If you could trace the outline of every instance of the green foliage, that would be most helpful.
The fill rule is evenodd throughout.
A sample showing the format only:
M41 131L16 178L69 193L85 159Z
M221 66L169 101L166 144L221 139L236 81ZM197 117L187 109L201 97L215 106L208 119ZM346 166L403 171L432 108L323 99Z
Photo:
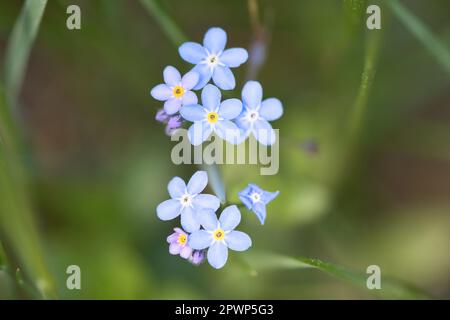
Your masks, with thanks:
M15 24L8 43L5 60L5 71L4 78L5 86L8 102L13 105L16 103L16 99L22 84L24 77L28 60L33 43L38 31L39 27L47 2L47 0L26 0L19 16Z
M427 26L423 23L398 0L393 0L391 1L387 1L388 6L390 7L396 16L404 25L422 44L445 70L450 76L450 51L447 45L446 45L435 35L431 32Z

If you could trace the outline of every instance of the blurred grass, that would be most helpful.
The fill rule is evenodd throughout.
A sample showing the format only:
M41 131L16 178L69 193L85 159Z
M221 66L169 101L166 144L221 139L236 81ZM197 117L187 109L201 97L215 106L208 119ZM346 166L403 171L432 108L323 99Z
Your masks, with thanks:
M167 36L172 42L177 47L186 41L186 37L181 30L174 20L170 18L170 17L163 9L160 4L158 0L139 0L143 6L151 15L155 19Z
M427 26L423 23L408 9L398 0L386 1L387 4L392 10L396 16L404 25L422 44L436 60L441 65L450 76L450 49L436 36L431 32Z
M12 107L17 104L17 96L22 84L30 51L40 23L47 1L40 1L27 0L24 5L12 31L6 52L5 63L5 92L0 86L0 193L2 197L0 204L0 223L1 239L7 253L11 255L9 261L14 265L9 266L11 270L23 270L27 281L31 282L44 298L50 298L55 297L54 283L50 276L45 260L40 237L38 233L29 198L27 187L28 183L22 157L24 151L21 140L21 135L17 130Z
M25 0L23 7L11 33L6 52L5 63L5 72L4 77L5 89L8 103L14 106L25 75L27 63L34 40L38 31L39 27L47 2L47 0Z
M374 295L386 299L429 299L429 297L419 289L414 288L410 285L395 279L390 278L382 273L381 276L381 289L368 290L366 282L369 275L351 270L338 265L316 259L301 257L289 257L273 253L261 252L253 252L245 256L245 260L251 268L250 272L255 274L269 270L304 269L316 269L339 279L357 286L363 290L367 290Z

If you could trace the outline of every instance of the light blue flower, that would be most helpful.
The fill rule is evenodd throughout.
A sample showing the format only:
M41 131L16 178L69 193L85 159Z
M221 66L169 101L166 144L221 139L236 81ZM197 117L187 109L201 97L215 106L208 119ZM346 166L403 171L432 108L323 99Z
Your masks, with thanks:
M197 211L204 208L216 210L220 207L220 201L216 196L208 194L200 194L204 189L208 182L207 172L203 171L197 171L191 178L187 185L180 177L175 177L168 183L168 191L171 197L172 198L159 204L156 209L158 217L162 220L171 220L181 215L181 224L184 230L188 232L192 232L198 230L200 227L197 217Z
M203 105L192 105L183 107L180 111L181 116L185 119L193 122L188 131L188 137L191 143L196 146L204 142L214 131L220 138L232 143L237 143L239 134L239 128L231 120L236 118L242 112L242 102L237 99L228 99L221 102L221 94L219 89L215 85L208 84L203 89L201 95Z
M266 217L266 205L276 197L279 193L279 191L273 192L269 192L262 189L256 185L250 183L245 189L241 191L238 195L240 199L246 207L254 212L260 221L263 226Z
M196 104L198 101L196 94L191 90L199 82L199 73L191 71L187 73L182 77L178 70L171 66L167 66L163 72L164 84L159 84L152 89L150 93L152 97L160 101L165 101L164 106L165 112L169 115L175 114L184 105Z
M196 90L203 88L208 83L211 78L218 87L224 90L230 90L235 88L235 79L233 74L230 69L237 67L246 62L248 58L247 50L240 48L233 48L224 50L227 40L227 34L223 29L215 27L209 29L206 33L203 40L203 46L198 43L192 42L184 42L179 48L180 55L185 61L197 65L192 69L200 74L200 80L194 88Z
M256 81L248 81L244 86L242 93L242 98L244 110L242 112L236 120L236 123L241 130L240 142L244 140L252 133L259 142L264 145L272 145L276 140L275 132L269 122L277 119L281 117L283 113L283 108L281 102L275 98L269 98L262 101L263 91L260 83Z
M219 269L225 265L228 257L228 249L236 251L244 251L250 248L252 243L250 237L244 232L234 230L240 222L241 218L241 214L236 206L232 205L224 209L218 221L215 211L206 209L200 211L198 215L201 224L205 230L199 230L191 234L188 242L190 247L196 250L202 250L208 248L207 255L207 260L212 267Z

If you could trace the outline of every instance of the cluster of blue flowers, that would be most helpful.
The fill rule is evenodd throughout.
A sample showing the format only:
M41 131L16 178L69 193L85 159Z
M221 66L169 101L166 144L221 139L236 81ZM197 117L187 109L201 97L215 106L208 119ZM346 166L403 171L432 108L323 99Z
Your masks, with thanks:
M275 98L263 99L263 89L258 81L248 81L243 87L241 100L233 98L221 101L221 90L233 90L237 84L230 68L236 68L248 60L248 52L242 48L225 49L227 38L225 31L220 28L210 28L204 36L203 45L192 42L186 42L180 46L179 53L184 60L195 65L192 70L182 76L177 69L171 66L166 67L163 72L164 84L157 85L150 91L155 100L164 101L164 108L158 111L156 119L166 124L166 132L169 136L186 121L193 122L188 131L189 141L194 145L200 145L214 133L220 138L234 144L239 144L252 134L262 145L272 145L277 139L269 122L281 117L283 110L281 102ZM208 177L206 171L197 171L186 184L180 177L175 177L168 183L168 191L171 199L162 202L156 207L157 216L165 221L180 217L181 228L174 228L174 233L168 236L169 252L173 255L178 255L196 265L207 259L211 266L218 269L225 265L228 257L228 249L236 251L245 251L251 247L252 241L246 233L235 230L241 220L241 214L236 204L224 207L218 219L216 214L221 205L219 198L214 195L202 193L208 183ZM266 217L266 205L277 196L279 192L267 192L252 183L239 193L239 198L248 209L254 212L263 225ZM201 89L201 105L194 91ZM212 78L213 84L208 84Z
M251 246L252 242L250 238L246 233L235 230L241 219L241 213L236 205L231 205L224 208L218 220L216 214L220 206L220 199L214 195L201 193L206 187L208 183L207 172L198 170L190 179L187 184L180 177L175 177L168 183L168 191L171 199L164 201L157 206L156 210L158 218L164 221L172 220L180 216L182 228L175 228L174 233L168 236L169 252L174 255L179 255L196 265L201 263L205 258L205 254L210 265L218 269L224 266L228 257L228 249L236 251L245 251ZM256 214L263 225L266 217L266 205L277 196L278 192L267 192L255 185L251 184L239 193L239 197L245 206Z
M248 58L248 52L242 48L235 48L225 49L227 36L224 30L216 27L208 30L204 37L203 45L193 42L186 42L179 47L180 56L186 61L195 65L192 70L181 76L180 72L172 66L167 66L163 72L164 84L157 85L151 91L151 96L160 101L164 101L164 108L157 113L156 119L166 124L166 132L170 135L186 121L192 122L188 132L189 141L194 145L199 145L210 137L211 133L216 133L219 137L233 144L239 144L252 134L262 145L272 145L276 140L275 134L269 122L280 118L283 112L282 102L275 98L270 98L263 100L263 90L261 84L256 81L247 81L242 90L242 101L235 98L222 101L220 90L231 90L235 88L236 84L235 78L231 70L246 62ZM201 90L201 104L199 104L198 98L193 90ZM212 80L214 84L207 84Z

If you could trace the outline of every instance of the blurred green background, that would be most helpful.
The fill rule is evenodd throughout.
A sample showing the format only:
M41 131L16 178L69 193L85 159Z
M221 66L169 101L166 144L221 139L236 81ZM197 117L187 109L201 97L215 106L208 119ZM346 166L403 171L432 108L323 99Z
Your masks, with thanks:
M431 298L450 298L450 74L448 50L450 43L450 1L405 0L398 2L426 26L442 47L427 46L431 37L419 38L386 2L354 0L250 1L239 0L147 1L157 7L143 6L140 1L80 1L49 0L29 60L17 105L4 107L12 109L13 125L21 139L16 158L4 148L0 151L20 173L0 180L0 202L18 205L1 206L0 298L127 299L225 299L351 299L406 297L384 285L385 276L421 289ZM238 96L246 77L256 77L263 85L266 96L276 96L284 103L285 115L273 125L280 130L280 170L276 176L260 176L258 166L227 165L221 168L230 201L237 201L237 193L251 181L270 191L280 190L280 196L269 205L267 222L262 228L253 214L243 209L240 229L251 235L254 245L248 253L231 253L225 269L215 270L207 264L196 267L169 253L165 238L179 222L159 222L155 212L157 204L168 198L166 184L175 174L187 180L197 168L187 165L175 166L169 159L173 144L153 117L162 104L149 97L149 89L162 81L162 69L170 63L184 72L192 68L177 55L177 29L167 29L167 21L174 23L189 40L199 42L209 27L218 25L228 31L228 46L262 46L268 52L264 63L255 68L251 62L234 71L238 86L228 96ZM298 256L321 259L345 267L364 277L367 265L378 264L383 274L381 292L373 292L344 276L333 277L321 271L302 268L293 261ZM24 1L9 0L0 2L0 60L4 74L7 42ZM382 31L367 31L365 9L369 3L382 5ZM82 270L82 290L66 290L66 268L75 263ZM66 8L71 3L80 5L82 29L71 31L66 28ZM275 258L257 259L261 256L275 254ZM6 165L3 172L14 172ZM18 187L12 190L6 181Z

